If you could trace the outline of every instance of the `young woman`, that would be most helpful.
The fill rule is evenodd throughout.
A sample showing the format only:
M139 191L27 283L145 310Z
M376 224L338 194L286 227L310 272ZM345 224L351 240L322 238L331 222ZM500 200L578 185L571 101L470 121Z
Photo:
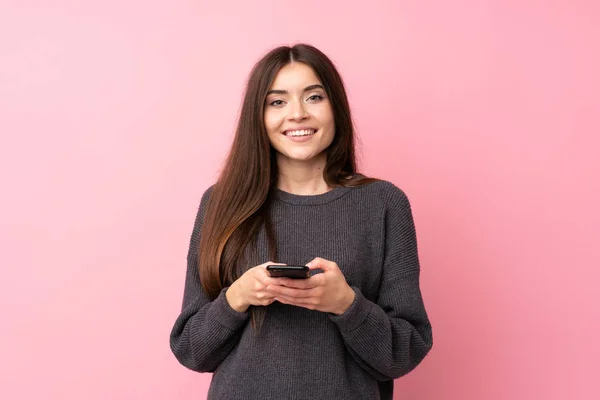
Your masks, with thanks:
M173 327L169 346L181 364L198 372L214 372L207 398L213 399L392 399L393 380L414 369L432 347L432 333L421 295L416 237L410 205L403 191L386 181L367 178L356 170L353 126L348 102L341 77L328 57L312 46L301 44L273 49L255 65L250 75L233 144L219 180L203 194L191 236L182 310ZM275 278L266 270L268 264L306 264L312 271L308 279Z

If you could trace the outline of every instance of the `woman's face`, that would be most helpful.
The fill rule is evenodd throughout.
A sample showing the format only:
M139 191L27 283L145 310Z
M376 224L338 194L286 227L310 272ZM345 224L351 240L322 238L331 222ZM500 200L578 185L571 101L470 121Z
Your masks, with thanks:
M281 68L268 91L264 112L264 121L271 145L277 150L279 162L283 157L287 161L305 161L314 160L327 149L332 142L335 134L334 118L330 102L322 85L311 67L301 62L293 62Z

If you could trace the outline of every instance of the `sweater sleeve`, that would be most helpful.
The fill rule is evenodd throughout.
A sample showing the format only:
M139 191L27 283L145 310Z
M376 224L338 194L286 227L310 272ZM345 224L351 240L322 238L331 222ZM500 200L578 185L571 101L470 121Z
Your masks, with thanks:
M406 374L415 368L431 349L433 343L431 325L424 306L419 283L420 268L418 259L415 229L410 204L405 194L394 186L388 197L388 205L386 210L383 270L378 299L373 302L364 297L359 288L352 287L355 293L355 300L345 314L329 316L339 327L348 350L357 363L378 380L383 381L394 379Z
M203 195L197 214L190 241L187 259L187 268L181 312L175 322L170 335L170 348L180 363L190 369L200 372L213 372L227 356L238 343L243 329L248 319L248 313L240 313L231 308L225 296L227 287L212 301L203 290L200 281L197 260L201 231L207 204L212 188L209 188Z

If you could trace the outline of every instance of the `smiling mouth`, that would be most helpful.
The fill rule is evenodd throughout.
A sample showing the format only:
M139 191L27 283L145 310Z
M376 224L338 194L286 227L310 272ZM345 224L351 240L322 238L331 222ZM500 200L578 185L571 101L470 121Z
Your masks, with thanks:
M313 135L318 131L315 129L306 129L304 130L290 130L283 133L285 136L292 137L300 137Z

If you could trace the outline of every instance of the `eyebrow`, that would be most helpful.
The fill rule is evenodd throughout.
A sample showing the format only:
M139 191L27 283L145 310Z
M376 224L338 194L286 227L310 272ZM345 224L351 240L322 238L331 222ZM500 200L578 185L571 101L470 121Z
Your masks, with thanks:
M314 85L310 85L304 88L303 92L307 92L315 89L319 89L319 88L324 90L323 86L319 84L312 84ZM280 90L274 89L276 90L270 90L267 92L267 96L271 94L288 94L288 91L286 90Z

